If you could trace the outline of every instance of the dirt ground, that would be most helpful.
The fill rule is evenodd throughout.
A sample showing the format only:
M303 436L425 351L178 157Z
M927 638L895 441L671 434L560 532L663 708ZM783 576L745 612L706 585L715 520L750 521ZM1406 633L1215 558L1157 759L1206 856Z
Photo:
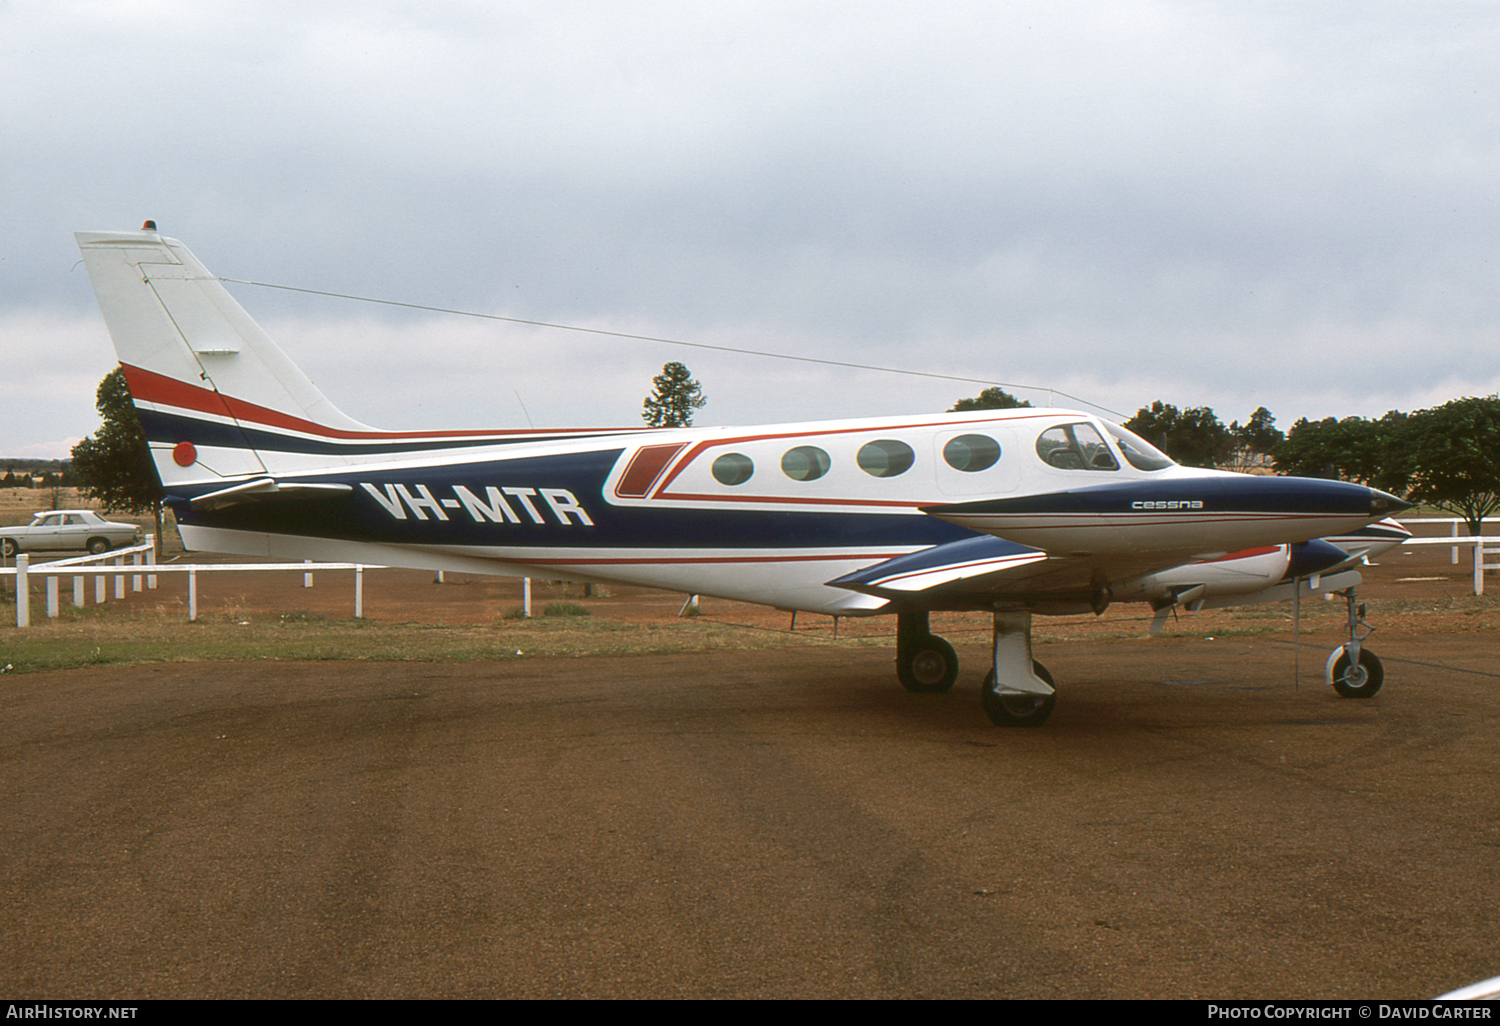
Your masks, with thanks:
M907 695L894 681L890 648L826 645L660 656L455 663L170 663L6 676L0 686L0 991L19 997L858 997L1425 998L1500 972L1500 674L1495 603L1467 599L1471 576L1441 548L1387 556L1367 580L1387 680L1373 700L1341 701L1320 679L1333 632L1238 634L1229 619L1185 619L1152 640L1138 609L1038 625L1038 653L1060 683L1057 711L1041 730L991 728L976 698L987 636L981 619L937 618L966 664L951 695ZM520 602L516 582L373 571L364 586L367 616L430 623L487 622ZM203 576L202 608L353 611L349 574L299 578ZM575 584L566 596L609 618L674 618L684 596L624 590L584 599ZM704 614L759 630L787 630L787 614L706 600ZM126 599L176 609L182 582L162 575L162 589ZM798 618L797 632L832 638L827 618ZM889 618L838 629L891 634Z

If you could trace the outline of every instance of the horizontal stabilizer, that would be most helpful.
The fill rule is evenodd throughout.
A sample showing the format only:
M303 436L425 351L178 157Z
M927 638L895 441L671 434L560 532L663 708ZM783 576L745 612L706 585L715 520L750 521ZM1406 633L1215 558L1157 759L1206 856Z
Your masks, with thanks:
M211 510L251 502L322 499L339 497L353 493L351 485L332 483L291 483L279 482L271 478L259 478L196 497L190 501L194 510Z
M1048 558L1045 552L990 536L979 536L922 550L881 562L828 582L832 586L893 598L928 593L941 588L946 592L963 594L987 590L997 577Z

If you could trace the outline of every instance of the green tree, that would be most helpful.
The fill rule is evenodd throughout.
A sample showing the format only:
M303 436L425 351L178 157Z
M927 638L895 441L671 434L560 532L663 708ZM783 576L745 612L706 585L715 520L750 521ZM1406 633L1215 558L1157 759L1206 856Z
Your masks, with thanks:
M998 387L991 387L983 390L977 397L960 399L948 412L965 412L983 410L1022 408L1030 408L1032 404L1006 392Z
M1398 443L1409 474L1410 486L1407 499L1432 505L1463 518L1471 535L1481 535L1483 519L1500 509L1500 396L1459 398L1437 407L1414 412L1406 417Z
M1274 415L1264 407L1258 407L1244 426L1235 421L1231 423L1229 430L1233 443L1233 455L1231 463L1242 470L1259 464L1284 440L1284 434L1276 428Z
M1409 462L1404 451L1405 413L1390 411L1378 420L1355 417L1337 418L1329 417L1317 422L1299 419L1283 441L1271 451L1278 472L1300 476L1346 480L1397 492L1404 491L1409 474Z
M159 545L162 531L161 499L163 491L122 370L117 368L101 381L96 393L96 407L104 421L94 436L82 440L72 450L72 468L86 495L100 502L107 512L154 513Z
M1211 408L1204 407L1179 410L1171 405L1156 401L1148 408L1141 408L1124 426L1157 446L1179 463L1197 467L1216 467L1228 462L1234 450L1234 440L1229 430L1218 419Z
M707 401L698 382L692 379L690 370L681 362L670 362L664 365L661 375L653 377L654 392L644 400L642 418L652 427L683 427L691 425L694 410L702 408Z

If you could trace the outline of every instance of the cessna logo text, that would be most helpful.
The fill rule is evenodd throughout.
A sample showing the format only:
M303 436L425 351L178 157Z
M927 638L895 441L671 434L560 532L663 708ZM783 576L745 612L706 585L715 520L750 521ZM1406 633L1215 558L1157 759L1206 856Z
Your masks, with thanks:
M1135 510L1158 511L1194 510L1200 510L1204 507L1202 500L1144 500L1131 502L1131 508Z
M454 485L449 488L451 496L436 494L425 484L408 485L397 483L378 485L363 482L359 484L392 518L449 521L451 513L455 517L467 516L477 523L522 523L594 526L593 521L570 490L555 488L507 487L486 487L482 497L465 485Z

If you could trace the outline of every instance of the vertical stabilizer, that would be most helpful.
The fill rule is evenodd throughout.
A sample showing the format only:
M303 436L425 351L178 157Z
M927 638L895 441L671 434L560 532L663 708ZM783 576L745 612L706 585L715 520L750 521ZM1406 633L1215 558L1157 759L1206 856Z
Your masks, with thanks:
M278 473L291 467L274 465L289 439L330 438L372 431L339 411L286 356L182 243L145 229L139 232L79 232L76 238L164 484L215 483L223 479Z

